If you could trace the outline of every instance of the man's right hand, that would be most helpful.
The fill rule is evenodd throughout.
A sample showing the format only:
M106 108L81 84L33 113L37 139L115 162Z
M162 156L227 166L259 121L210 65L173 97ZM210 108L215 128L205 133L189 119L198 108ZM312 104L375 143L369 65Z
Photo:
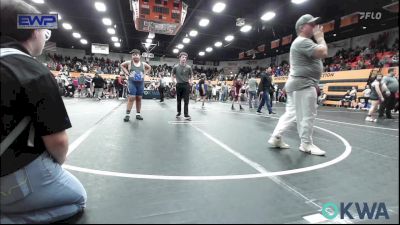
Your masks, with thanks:
M319 42L319 40L324 40L324 37L323 26L319 25L316 25L313 30L313 35L316 41Z

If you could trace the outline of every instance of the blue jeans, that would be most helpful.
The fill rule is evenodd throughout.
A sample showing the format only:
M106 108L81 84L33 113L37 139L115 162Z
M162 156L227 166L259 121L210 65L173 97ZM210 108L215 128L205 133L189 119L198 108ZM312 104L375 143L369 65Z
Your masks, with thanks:
M82 211L86 204L87 195L85 190L81 183L71 174L62 168L60 164L55 162L48 152L45 152L25 167L7 176L1 177L1 223L49 223L66 219Z
M256 108L258 104L258 100L256 91L251 91L247 92L249 93L249 107L252 108L253 108L252 101L254 97L255 102L255 106Z
M268 91L264 91L263 94L262 99L258 108L259 113L264 105L265 104L267 104L267 107L270 114L272 112L272 108L270 100L270 95Z

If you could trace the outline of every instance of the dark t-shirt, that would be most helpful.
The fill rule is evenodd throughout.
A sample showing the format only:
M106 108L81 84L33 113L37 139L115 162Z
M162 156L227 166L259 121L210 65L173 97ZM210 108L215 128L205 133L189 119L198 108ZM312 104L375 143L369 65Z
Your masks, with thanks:
M95 85L95 88L103 88L105 83L106 83L103 78L99 76L100 77L95 77L92 79L92 83L96 84Z
M27 165L34 160L46 150L42 137L48 135L63 131L71 127L70 121L62 99L59 93L56 81L51 72L44 66L34 59L23 55L11 55L0 58L0 62L1 108L1 142L10 133L25 116L30 116L33 123L35 132L34 147L28 147L27 143L29 132L29 125L21 134L1 157L1 177L10 174ZM29 53L25 48L13 39L5 37L1 37L1 48L14 48L26 53Z

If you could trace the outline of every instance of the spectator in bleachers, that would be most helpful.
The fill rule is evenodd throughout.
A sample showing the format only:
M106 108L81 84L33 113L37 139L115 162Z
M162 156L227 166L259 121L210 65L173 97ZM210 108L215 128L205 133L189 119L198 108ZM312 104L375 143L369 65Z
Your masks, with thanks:
M347 90L346 94L343 97L338 103L339 108L340 107L344 107L345 102L346 103L348 104L348 108L351 104L351 96L350 94L351 90Z
M391 64L392 67L397 66L399 66L399 53L398 50L396 54L392 56L392 66Z
M98 100L101 100L101 96L102 96L105 83L106 83L102 77L101 78L97 72L95 75L95 76L92 81L93 85L95 90L94 97L97 97Z
M85 81L86 80L84 75L85 74L81 73L79 78L78 79L78 90L79 96L77 97L82 97L83 92L87 91L86 90Z
M226 83L226 81L224 81L221 86L221 90L220 101L225 102L227 100L228 96L228 87Z
M380 61L379 63L379 67L383 67L390 62L388 56L384 56Z
M121 100L124 98L122 97L123 91L123 84L122 79L123 73L121 72L119 77L118 75L114 81L114 84L116 91L118 94L119 99Z
M369 100L371 92L370 86L368 85L367 84L363 92L364 103L364 107L362 107L366 109L369 108Z
M353 86L351 91L350 92L350 107L353 108L358 108L357 101L357 88Z

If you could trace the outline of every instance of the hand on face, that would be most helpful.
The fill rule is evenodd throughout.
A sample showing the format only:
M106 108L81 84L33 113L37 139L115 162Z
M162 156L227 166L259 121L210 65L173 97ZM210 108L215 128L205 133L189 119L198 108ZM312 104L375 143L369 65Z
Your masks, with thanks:
M313 29L313 35L316 40L323 39L324 37L323 26L319 25L316 25Z

